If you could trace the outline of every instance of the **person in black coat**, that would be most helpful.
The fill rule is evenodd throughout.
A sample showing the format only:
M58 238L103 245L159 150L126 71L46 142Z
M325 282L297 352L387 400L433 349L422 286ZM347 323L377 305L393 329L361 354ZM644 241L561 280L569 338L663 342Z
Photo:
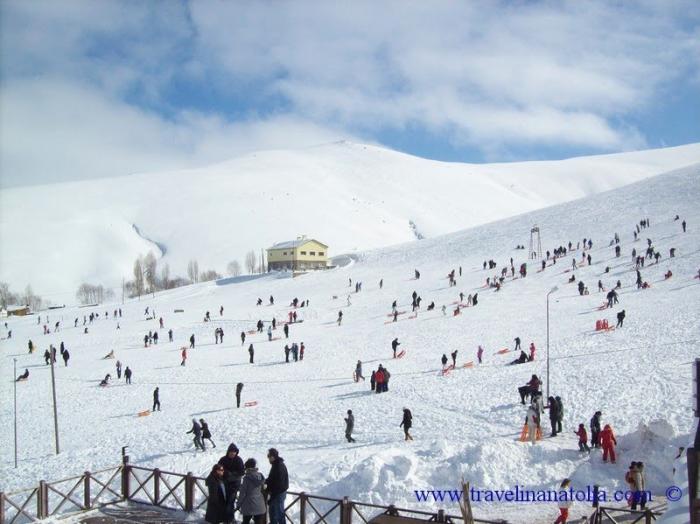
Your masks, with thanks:
M289 485L288 472L283 460L276 449L270 448L267 456L271 466L266 482L267 491L269 496L269 510L270 524L285 524L284 502Z
M236 391L235 395L236 395L237 408L240 408L242 390L244 386L243 383L238 383L236 387Z
M403 408L403 418L400 427L403 427L405 435L405 440L413 440L413 438L410 434L409 431L412 426L412 416L411 411L407 408Z
M352 438L352 434L354 427L354 416L351 410L347 410L347 418L344 418L346 425L345 430L345 434L346 438L349 443L354 443L355 439Z
M615 327L622 327L623 325L624 320L625 316L625 310L623 310L617 313L617 326Z
M591 441L592 447L596 448L600 448L599 437L601 430L601 418L602 414L600 411L596 411L590 422L591 436Z
M249 354L249 361L252 365L254 362L254 348L252 342L249 346L248 350Z
M557 435L557 423L559 419L559 411L560 407L558 403L551 395L548 399L548 404L547 409L549 409L549 416L551 427L551 436L554 437Z
M220 458L218 464L224 467L224 480L226 487L226 497L227 521L233 521L235 502L245 470L243 462L239 455L239 450L235 444L231 443L227 449L227 454Z
M159 387L156 387L153 392L153 406L152 411L156 411L156 408L159 412L161 407L161 406L159 398Z
M226 485L224 479L225 471L223 466L216 464L213 467L205 482L208 489L208 497L205 518L206 522L213 524L225 523L229 521L227 511L228 503Z

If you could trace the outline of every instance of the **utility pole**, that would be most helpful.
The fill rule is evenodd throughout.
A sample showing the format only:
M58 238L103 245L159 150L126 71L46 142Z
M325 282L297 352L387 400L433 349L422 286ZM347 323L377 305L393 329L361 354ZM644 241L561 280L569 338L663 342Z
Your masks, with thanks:
M53 402L54 422L55 442L56 454L60 454L59 441L58 425L57 412L57 408L56 391L55 380L54 361L55 349L51 346L50 352L51 372L52 392Z
M17 376L16 365L18 359L14 358L14 375L15 379L14 384L14 467L17 468L18 466L18 449L17 426Z
M547 333L546 344L546 355L547 363L546 370L547 378L546 393L546 397L549 398L550 374L550 368L549 345L550 332L549 311L549 299L550 295L558 290L558 286L554 286L547 294L546 309L546 329Z

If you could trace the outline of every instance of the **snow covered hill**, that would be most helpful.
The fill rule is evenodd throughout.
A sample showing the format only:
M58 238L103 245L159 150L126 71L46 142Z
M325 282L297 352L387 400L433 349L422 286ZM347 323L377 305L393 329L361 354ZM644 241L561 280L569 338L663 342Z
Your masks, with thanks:
M0 194L0 280L9 282L16 292L31 284L36 292L57 303L74 303L77 287L84 282L121 289L122 277L132 278L133 259L150 251L171 267L171 274L185 275L188 261L197 258L201 269L213 268L223 273L229 260L242 260L247 251L306 234L329 244L331 255L386 246L413 240L419 236L428 238L594 194L700 161L700 144L658 150L571 159L566 161L476 165L430 161L373 146L343 142L298 150L257 152L211 167L178 172L150 173L108 179L5 189Z
M154 298L88 309L70 308L42 313L42 323L62 322L60 332L43 335L35 317L9 319L12 339L0 341L0 490L10 490L116 464L121 446L127 445L133 462L174 471L206 474L230 441L236 442L244 456L263 461L267 448L278 447L288 466L293 489L402 506L457 508L449 502L417 502L414 490L455 489L462 476L481 489L553 489L568 475L578 490L597 483L608 490L625 489L624 472L632 459L646 462L647 486L660 498L673 479L672 465L678 446L686 445L694 428L691 407L691 361L700 354L700 280L694 278L700 265L700 166L696 165L607 192L443 236L360 253L351 265L287 280L270 276L234 284L200 284L160 293ZM545 378L545 294L556 284L560 288L551 298L551 393L562 397L565 409L563 434L532 446L517 441L526 413L516 390L535 373ZM511 256L517 269L527 254L514 246L528 243L531 225L541 227L544 250L592 237L591 262L573 273L590 288L590 296L579 296L574 284L568 284L572 256L581 261L580 249L540 272L537 262L529 264L527 278L510 279L499 292L484 287L485 280L509 265ZM598 409L613 427L619 441L617 465L603 464L600 453L579 454L573 431ZM294 296L311 304L296 311L303 323L291 324L290 340L306 345L304 361L285 364L280 328L271 343L259 334L250 335L242 347L239 332L253 329L257 320L286 319ZM558 512L553 504L480 504L475 505L476 516L503 517L514 523L552 522ZM72 355L68 368L58 361L57 380L62 454L52 455L50 373L41 356L50 343L58 347L62 340ZM18 358L18 370L30 369L29 380L18 385L20 468L12 470L12 358ZM357 360L362 360L366 377L381 363L392 372L388 393L371 393L368 382L354 383L351 377ZM186 432L193 417L207 419L218 448L196 453ZM637 291L631 249L645 250L648 237L662 256L658 264L647 262L641 273L651 288ZM535 362L508 367L514 353L496 354L501 348L512 347L515 336L538 347ZM478 344L485 348L485 363L441 376L441 356L458 349L458 365L474 360ZM104 389L98 381L114 370L114 361L101 358L110 351L134 372L132 386L119 381ZM424 299L416 320L403 313L396 323L387 323L393 299L408 312L413 290ZM621 281L620 303L611 310L598 310L606 294L596 291L599 278L607 289ZM399 425L403 406L413 410L415 441L405 443ZM610 332L594 332L595 321L604 318L614 323L616 312L626 310L625 326ZM451 316L460 292L479 295L478 305ZM343 417L349 408L355 413L355 444L345 443ZM152 390L159 385L163 411L141 418L136 413L151 407ZM199 179L189 186L201 189L190 201L223 193ZM237 382L244 382L243 401L258 401L255 407L235 409L234 392ZM193 333L198 343L181 367L180 349ZM393 361L389 342L397 336L407 356ZM649 217L651 224L634 243L632 233L638 220ZM161 343L144 349L143 335L158 329ZM143 315L146 305L164 320L165 329ZM448 287L446 274L462 266L456 287ZM623 254L617 259L609 242L618 232ZM83 334L83 317L91 312L101 313ZM256 298L274 296L276 305L255 307ZM589 504L576 504L572 517L590 514ZM226 342L214 345L214 328L223 327ZM491 258L498 262L497 270L483 271L482 262ZM151 222L165 228L166 218L155 212ZM355 294L347 279L362 282L362 291ZM255 364L249 364L247 346L254 343ZM28 338L38 346L34 355L27 354ZM121 306L125 315L113 320L111 311ZM169 209L154 193L154 208ZM104 221L109 224L110 202L104 203ZM676 214L687 221L688 231L684 234ZM163 239L148 229L148 235L173 245L172 238ZM167 343L167 329L174 330L174 343ZM415 269L421 270L421 280L411 280ZM340 309L344 314L341 327L335 321ZM208 310L213 322L201 321ZM182 238L196 244L201 238ZM432 300L436 310L425 311Z

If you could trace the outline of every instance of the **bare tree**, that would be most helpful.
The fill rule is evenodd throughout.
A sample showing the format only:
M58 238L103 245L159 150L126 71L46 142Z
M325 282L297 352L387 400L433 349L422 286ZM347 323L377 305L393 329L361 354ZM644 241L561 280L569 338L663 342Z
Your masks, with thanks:
M187 270L188 276L191 282L196 283L199 281L199 275L198 262L193 259L188 264L188 268Z
M35 311L41 308L42 301L41 297L34 294L31 285L27 284L22 300L25 305L29 306L32 311Z
M163 289L170 289L170 272L169 265L166 263L162 266L161 271L161 285Z
M229 262L227 266L227 270L229 275L235 277L240 275L241 273L241 268L240 263L236 260L232 260L234 261Z
M141 259L140 257L135 260L134 265L133 271L134 279L134 291L139 297L143 294L144 290L144 280L143 269Z
M101 285L92 285L84 282L78 289L76 296L82 304L90 304L101 303L114 297L114 292L110 289L106 289Z
M250 274L254 273L257 267L257 257L255 251L251 250L246 254L245 261L246 268Z
M9 286L6 282L0 282L0 306L5 307L16 304L19 300L19 298L16 294L11 292Z
M200 281L204 281L203 282L215 280L221 278L221 274L220 276L215 270L210 269L205 271L201 273L200 277Z
M144 257L143 262L143 267L145 279L148 286L150 290L150 292L154 292L156 288L157 274L157 260L153 252L149 251L149 253Z

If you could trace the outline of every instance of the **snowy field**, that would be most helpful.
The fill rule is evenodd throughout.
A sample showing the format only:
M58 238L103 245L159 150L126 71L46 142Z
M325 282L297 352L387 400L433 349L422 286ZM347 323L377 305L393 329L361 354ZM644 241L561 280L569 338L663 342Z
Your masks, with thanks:
M414 489L456 489L462 476L482 489L554 489L565 476L579 489L596 483L607 489L625 489L624 474L631 460L645 461L648 487L660 497L672 482L673 457L695 429L691 408L691 361L700 355L700 280L694 278L700 267L700 168L700 164L611 191L455 233L359 254L356 261L345 267L291 279L268 277L237 284L200 284L93 309L70 308L49 312L49 324L61 320L61 331L45 336L35 317L8 320L13 338L1 341L0 490L11 490L117 464L121 446L128 445L132 463L206 475L230 441L240 446L242 456L263 460L268 447L277 447L288 465L292 490L421 508L442 507L457 512L456 503L417 503ZM565 407L564 433L534 446L517 441L525 415L516 389L534 374L545 377L545 294L556 284L560 289L551 296L551 394L561 396ZM592 264L574 272L591 289L588 296L579 297L575 284L568 284L571 255L538 273L539 263L530 263L526 279L508 279L498 293L484 287L485 280L514 260L516 270L528 255L514 246L528 244L531 225L541 227L543 250L592 237ZM266 335L251 335L243 348L238 333L254 329L258 319L284 321L294 296L311 304L297 312L303 323L291 325L289 342L305 342L304 361L285 364L282 339L268 343ZM574 431L581 422L587 425L595 410L603 411L603 424L612 424L619 442L617 465L603 464L600 453L579 454ZM554 504L477 504L475 515L525 523L552 522L558 513ZM62 340L72 355L67 369L59 358L56 368L62 454L54 456L50 373L41 356L50 343L58 347ZM18 385L20 467L13 471L12 436L12 358L31 373L28 381ZM366 378L381 362L392 372L388 394L370 393L369 382L354 383L352 376L356 360L362 359ZM652 288L637 291L631 250L644 251L648 237L663 258L640 271ZM188 432L193 417L206 419L219 448L195 453ZM538 347L536 362L507 367L516 354L495 355L500 348L512 347L515 336ZM485 363L441 376L441 356L458 349L458 364L476 360L477 344L485 347ZM103 389L97 385L107 372L115 376L114 361L101 358L110 351L134 372L132 386L119 381ZM417 319L387 323L393 299L408 312L414 289L423 299ZM599 278L608 290L618 279L623 283L618 307L599 312L605 293L596 292ZM143 334L158 328L157 320L144 320L146 306L165 319L158 346L143 347ZM597 318L613 321L619 309L626 309L625 327L604 334L593 331ZM479 305L451 316L459 292L479 294ZM399 425L403 406L412 409L414 442L405 442ZM355 412L355 445L345 442L343 417L348 408ZM136 413L150 408L154 387L159 386L163 411L141 418ZM255 407L235 409L234 389L237 382L244 382L243 401L258 401ZM180 349L193 333L198 343L180 367ZM397 336L407 356L393 361L389 342ZM647 216L652 224L633 242L634 224ZM101 315L83 335L82 318L93 310ZM456 287L448 287L446 273L461 266ZM618 232L623 254L617 259L609 242ZM125 312L118 331L110 313L119 306ZM348 278L362 282L362 292L349 295ZM224 328L224 345L214 345L214 328ZM571 517L590 514L589 505L576 505ZM496 260L498 270L482 271L483 260ZM248 341L255 346L255 364L248 364ZM266 303L273 294L276 306L255 306L258 296ZM29 338L38 346L33 356L26 353ZM345 314L342 327L335 324L339 309ZM169 328L174 330L175 343L166 343ZM689 223L684 234L676 214ZM412 280L415 267L421 271L421 280ZM208 309L213 322L201 322ZM669 259L669 248L676 247L676 258ZM666 281L662 275L670 269L674 276ZM473 198L463 194L465 208ZM425 311L432 300L436 311ZM447 317L439 309L448 304Z
M132 279L134 259L151 251L159 258L159 265L169 264L172 275L186 276L187 262L197 258L201 270L214 269L223 275L230 260L243 262L245 254L306 233L330 245L331 254L379 248L416 239L416 235L431 238L623 186L668 171L700 162L700 143L654 150L549 161L475 165L432 161L373 146L342 142L301 149L257 152L216 165L185 171L140 174L106 179L14 188L0 191L0 245L13 248L0 250L0 281L11 282L16 293L31 284L35 293L57 304L73 304L78 286L85 282L114 289L120 297L122 278Z

